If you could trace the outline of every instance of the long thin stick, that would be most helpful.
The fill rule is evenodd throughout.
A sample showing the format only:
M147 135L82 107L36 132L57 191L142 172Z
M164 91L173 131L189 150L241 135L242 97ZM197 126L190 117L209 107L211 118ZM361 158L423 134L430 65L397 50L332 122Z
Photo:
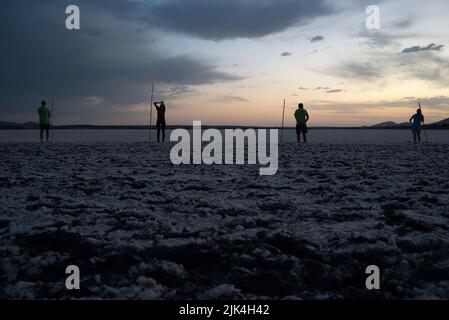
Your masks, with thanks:
M426 143L430 142L429 141L428 139L427 130L425 128L425 126L423 126L424 134L425 132ZM418 101L419 109L422 111L421 103L419 102Z
M150 142L152 142L152 114L153 108L154 92L154 83L152 83L152 90L151 97L150 114L150 133L149 131Z
M53 129L54 121L54 97L52 97L51 105L51 109L50 126L50 138L51 142L54 142L54 127Z
M284 132L285 116L286 100L284 99L283 107L282 124L281 139L281 143L283 143Z

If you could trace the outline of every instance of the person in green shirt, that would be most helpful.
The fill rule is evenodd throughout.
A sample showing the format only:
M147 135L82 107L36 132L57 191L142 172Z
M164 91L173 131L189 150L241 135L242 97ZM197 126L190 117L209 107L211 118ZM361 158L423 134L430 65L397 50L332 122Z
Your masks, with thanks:
M308 131L307 122L308 122L310 118L308 112L304 108L304 106L301 102L298 106L298 108L295 113L295 117L297 122L296 130L297 134L297 140L299 144L301 135L302 134L304 141L304 143L307 143L307 135Z
M40 136L41 142L43 142L44 130L46 133L46 141L49 142L50 132L50 127L51 121L50 123L51 116L50 112L46 105L46 101L41 101L41 106L38 110L40 129Z

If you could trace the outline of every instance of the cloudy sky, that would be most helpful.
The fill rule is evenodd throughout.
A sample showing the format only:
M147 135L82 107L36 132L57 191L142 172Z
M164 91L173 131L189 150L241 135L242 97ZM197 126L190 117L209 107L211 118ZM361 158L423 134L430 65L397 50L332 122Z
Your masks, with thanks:
M449 19L449 0L388 0L378 1L348 0L88 0L2 0L0 15L0 34L2 39L0 84L1 88L0 121L36 121L36 109L41 99L50 99L55 96L56 124L147 124L149 120L149 102L152 81L156 83L156 99L165 99L169 109L167 117L170 124L189 124L195 119L207 124L280 125L283 99L287 100L289 125L295 123L291 116L298 102L304 102L312 117L311 125L364 125L387 121L405 122L414 111L418 100L422 102L429 122L449 117ZM78 5L81 12L81 30L65 29L66 7L72 4ZM367 30L365 9L368 4L377 4L380 9L380 30Z

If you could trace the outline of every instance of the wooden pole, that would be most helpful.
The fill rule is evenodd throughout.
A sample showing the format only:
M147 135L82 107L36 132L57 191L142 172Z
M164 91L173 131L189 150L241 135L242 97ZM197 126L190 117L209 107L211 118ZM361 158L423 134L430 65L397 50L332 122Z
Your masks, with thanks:
M54 127L53 129L54 123L54 97L52 97L51 105L51 109L50 126L50 141L53 142L54 142Z
M284 132L285 116L286 100L284 99L283 107L282 124L281 139L281 143L283 143Z
M151 143L152 141L152 115L153 111L154 93L154 81L152 84L151 100L150 111L150 124L149 139Z

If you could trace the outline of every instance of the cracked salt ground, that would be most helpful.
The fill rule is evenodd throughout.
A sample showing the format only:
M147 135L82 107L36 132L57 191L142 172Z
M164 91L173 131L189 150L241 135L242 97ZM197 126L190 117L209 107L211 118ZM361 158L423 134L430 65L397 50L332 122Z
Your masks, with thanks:
M281 146L279 173L272 177L259 177L258 166L173 166L169 159L170 145L151 145L143 143L77 144L63 143L49 146L16 143L4 145L0 170L0 299L63 298L193 299L246 298L376 298L447 298L449 294L449 174L448 145L440 144L415 147L406 144L378 145L311 145L306 148L295 145ZM371 264L377 264L382 270L382 291L370 292L365 289L365 267ZM75 293L64 290L65 268L72 263L81 268L81 291Z

